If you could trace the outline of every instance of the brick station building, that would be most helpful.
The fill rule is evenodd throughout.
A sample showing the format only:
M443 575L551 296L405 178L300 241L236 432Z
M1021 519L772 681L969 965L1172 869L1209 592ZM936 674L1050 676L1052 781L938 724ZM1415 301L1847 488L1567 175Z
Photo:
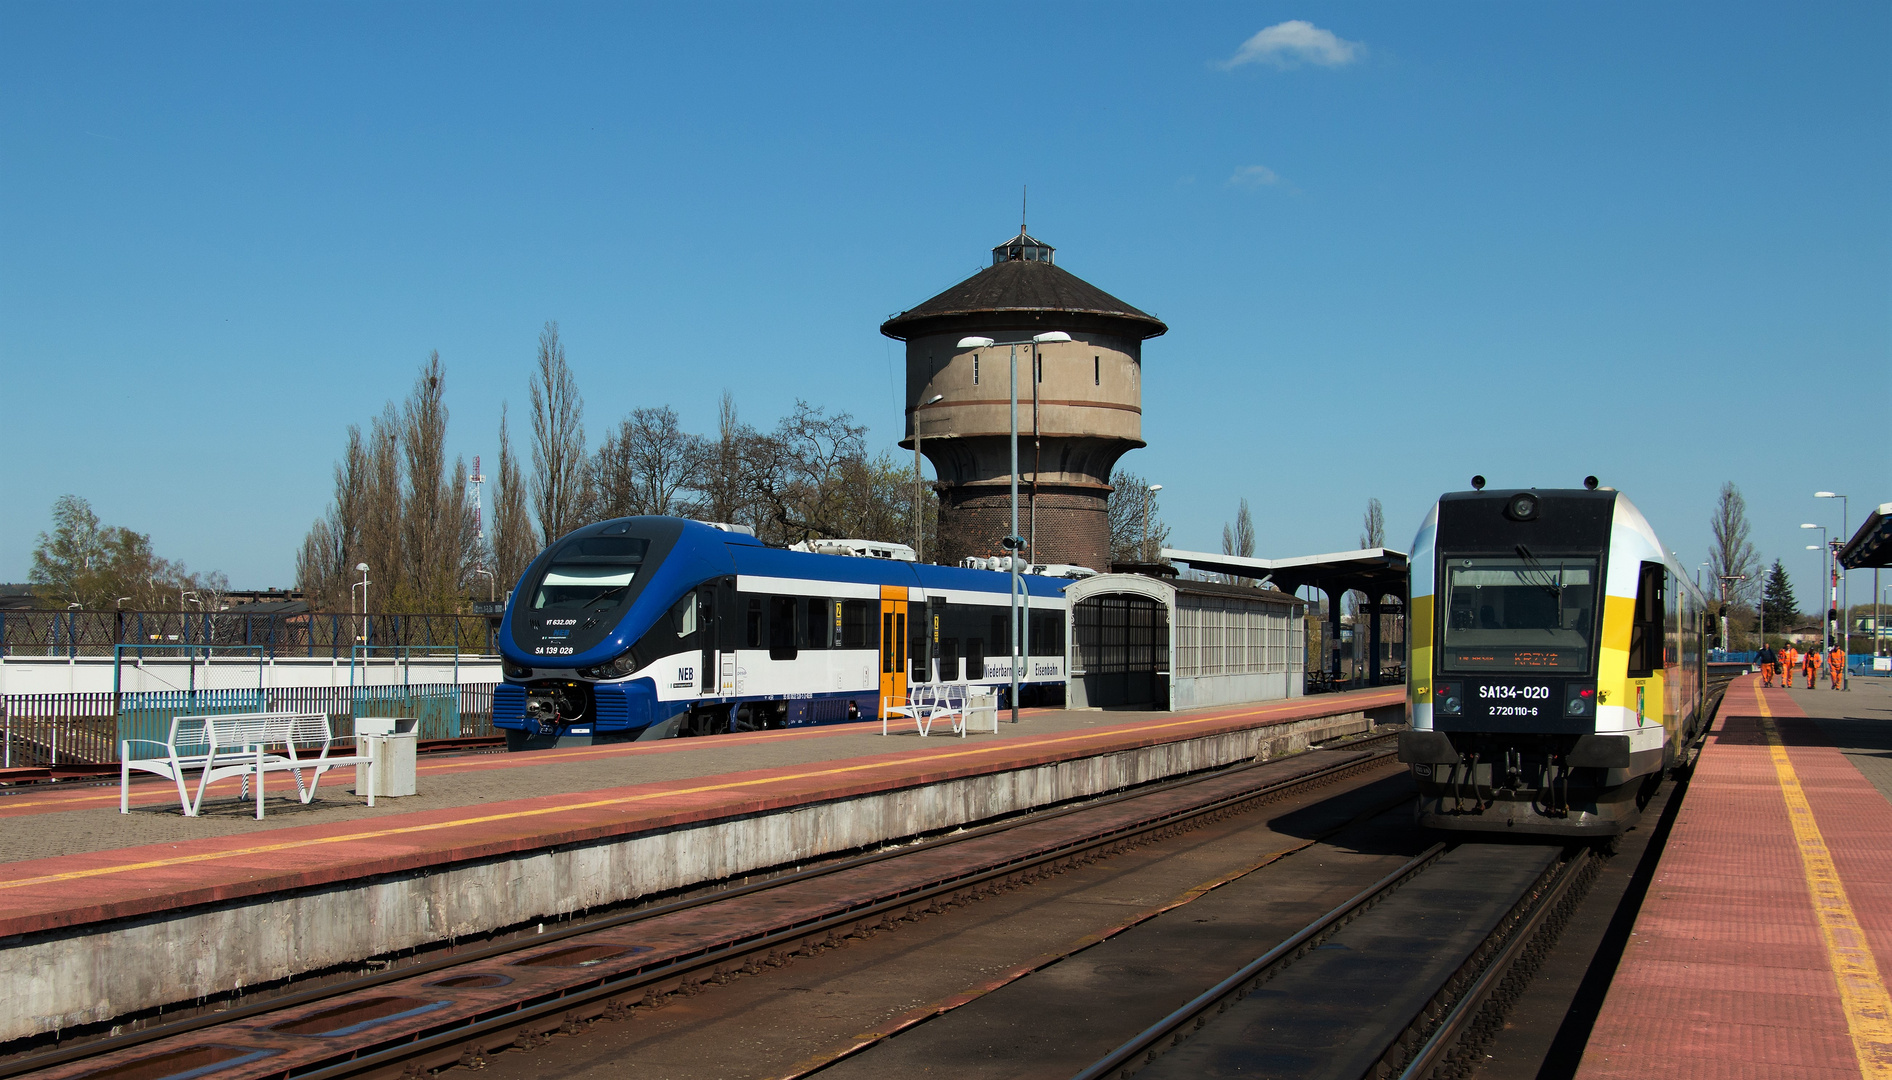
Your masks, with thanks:
M939 477L941 563L951 564L968 555L1002 555L1001 539L1010 532L1010 354L1006 344L977 350L958 348L964 337L986 337L1002 343L1063 330L1071 342L1018 346L1020 530L1033 563L1067 563L1108 571L1110 543L1106 500L1113 466L1125 452L1146 445L1141 436L1141 343L1168 330L1164 323L1054 265L1054 249L1023 232L993 250L993 265L883 324L881 333L907 343L906 448L912 448L917 424L923 453Z

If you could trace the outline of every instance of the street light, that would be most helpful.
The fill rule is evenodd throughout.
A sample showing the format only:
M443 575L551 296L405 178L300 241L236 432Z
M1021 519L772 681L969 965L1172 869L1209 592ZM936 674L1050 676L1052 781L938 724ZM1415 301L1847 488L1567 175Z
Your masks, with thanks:
M489 601L496 601L496 584L494 572L482 566L477 565L472 569L476 575L489 577Z
M1719 575L1720 583L1721 609L1719 614L1722 646L1727 651L1732 645L1729 629L1728 609L1730 605L1730 587L1744 580L1746 575L1725 575Z
M367 640L367 626L366 619L368 604L368 587L370 583L367 577L370 567L366 562L361 562L356 565L355 569L362 574L362 580L358 583L351 584L351 610L353 606L354 591L358 587L361 591L361 635L364 641Z
M1822 620L1822 654L1830 652L1831 619L1823 613ZM1812 523L1803 523L1800 527L1804 529L1818 529L1822 534L1822 541L1819 547L1823 552L1827 549L1828 530L1823 526ZM1823 560L1822 567L1823 577L1830 580L1833 576L1829 562ZM1827 556L1830 560L1831 552L1826 552ZM1813 550L1813 546L1809 544L1808 549ZM1836 587L1831 590L1836 594Z
M1147 487L1146 496L1143 502L1143 531L1142 558L1147 563L1154 562L1149 547L1149 527L1151 506L1154 495L1162 490L1163 484L1152 484Z
M937 394L916 407L914 414L914 453L915 473L913 505L916 562L924 562L923 547L924 522L922 492L923 482L921 448L922 434L922 419L918 410L937 403L944 399L944 394Z
M1020 344L1034 345L1071 342L1071 335L1059 330L1035 335L1028 339L1000 342L988 337L968 336L959 340L958 347L977 350L1004 344L1010 346L1010 495L1011 531L1004 543L1010 553L1011 583L1011 701L1012 722L1017 723L1023 627L1020 616L1020 598L1022 587L1018 552L1024 547L1019 531L1018 494L1018 406L1016 348Z
M1839 609L1842 613L1842 621L1850 617L1849 602L1849 583L1845 567L1838 562L1836 549L1833 570L1841 579L1842 588ZM1842 503L1842 527L1840 535L1842 539L1849 536L1849 507L1847 494L1827 491L1814 492L1815 498L1839 498ZM1850 633L1850 623L1846 632L1845 648L1849 655L1851 650Z

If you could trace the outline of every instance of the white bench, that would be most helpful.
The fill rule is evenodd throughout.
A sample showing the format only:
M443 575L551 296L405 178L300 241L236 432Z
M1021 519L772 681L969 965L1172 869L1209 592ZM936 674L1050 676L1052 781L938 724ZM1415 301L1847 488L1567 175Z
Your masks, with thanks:
M312 800L322 773L337 767L373 764L373 754L332 754L337 739L332 733L325 713L264 713L174 717L167 740L121 740L121 813L129 813L129 782L132 771L153 773L174 780L184 815L197 816L208 787L217 780L237 776L242 777L242 797L247 798L253 777L255 788L255 818L264 818L265 777L268 772L291 771L295 776L299 800L306 805ZM134 760L133 747L157 748L161 754ZM367 768L367 805L374 806L373 767ZM186 772L199 771L194 799L186 786ZM310 774L305 786L304 771Z
M920 737L928 737L935 723L943 718L948 720L952 733L965 737L970 707L970 696L966 684L949 683L945 684L921 684L910 688L905 704L895 704L898 698L888 697L882 700L883 735L887 734L889 718L913 718ZM996 711L994 722L996 732Z

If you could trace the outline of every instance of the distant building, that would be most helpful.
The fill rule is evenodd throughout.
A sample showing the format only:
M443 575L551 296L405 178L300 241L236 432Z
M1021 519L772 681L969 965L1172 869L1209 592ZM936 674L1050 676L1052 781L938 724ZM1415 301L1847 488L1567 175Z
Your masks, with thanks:
M1018 347L1020 527L1031 562L1109 569L1110 536L1106 501L1111 473L1122 454L1145 445L1141 437L1141 343L1168 330L1164 323L1054 265L1054 249L1023 232L993 249L993 265L881 325L881 333L907 343L907 431L901 445L911 449L917 423L923 452L939 476L941 552L927 554L948 565L968 556L997 555L1010 528L1009 348L960 349L957 342L970 335L1014 342L1055 330L1070 334L1072 342Z

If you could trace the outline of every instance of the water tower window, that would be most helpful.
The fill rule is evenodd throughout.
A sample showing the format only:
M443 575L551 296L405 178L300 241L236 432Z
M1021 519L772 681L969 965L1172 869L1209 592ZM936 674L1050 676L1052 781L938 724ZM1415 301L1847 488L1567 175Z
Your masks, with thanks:
M979 382L980 362L979 354L975 353L973 359L973 381L976 386Z
M1094 386L1101 386L1101 359L1100 355L1094 355Z

